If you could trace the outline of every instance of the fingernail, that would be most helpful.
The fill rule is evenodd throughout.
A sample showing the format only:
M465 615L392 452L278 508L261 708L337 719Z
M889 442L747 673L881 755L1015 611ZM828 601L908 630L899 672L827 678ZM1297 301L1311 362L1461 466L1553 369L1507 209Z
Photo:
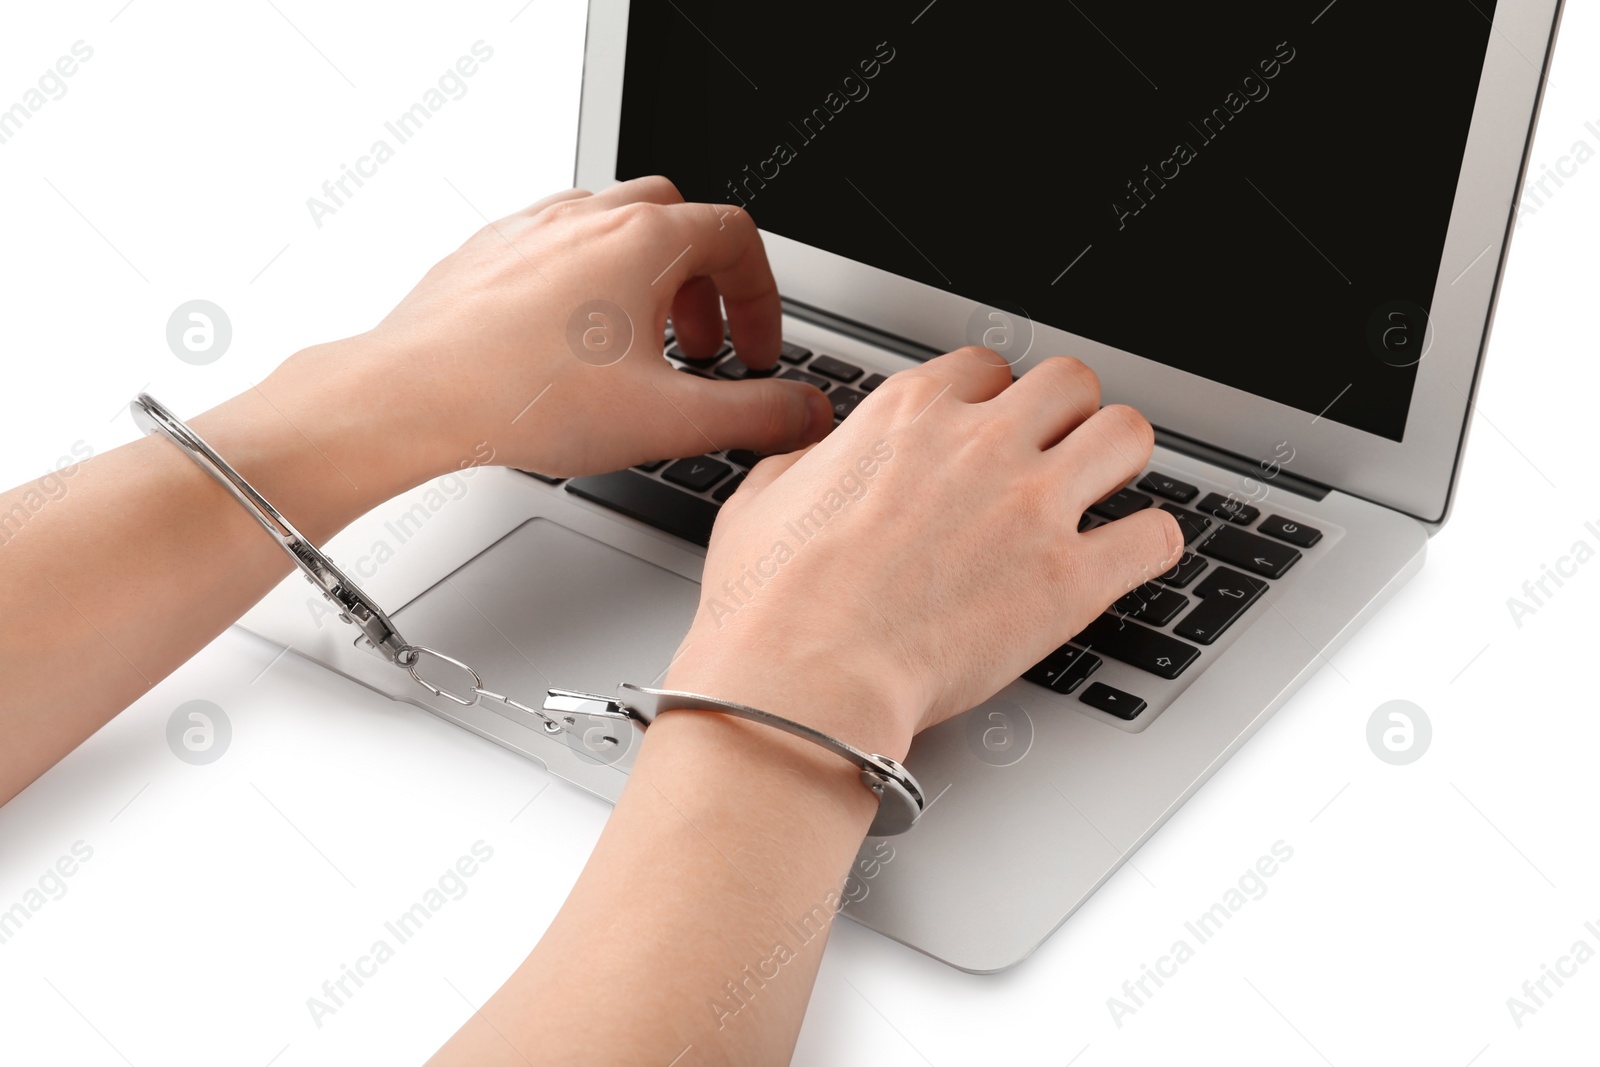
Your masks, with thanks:
M808 421L804 439L804 444L813 444L823 439L833 429L833 407L822 393L813 393L808 399Z

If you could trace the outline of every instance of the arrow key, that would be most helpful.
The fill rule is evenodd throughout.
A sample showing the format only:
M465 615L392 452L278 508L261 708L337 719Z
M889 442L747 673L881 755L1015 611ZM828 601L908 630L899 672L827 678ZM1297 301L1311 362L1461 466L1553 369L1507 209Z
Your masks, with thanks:
M1102 683L1093 683L1080 695L1080 700L1089 705L1125 720L1131 720L1138 716L1147 706L1146 702L1140 698Z
M1023 675L1023 679L1049 688L1059 693L1070 694L1091 674L1102 665L1102 660L1098 657L1068 645L1063 645L1040 663Z
M720 461L707 456L701 456L678 460L662 472L661 477L665 480L696 492L703 492L710 489L730 473L732 468Z

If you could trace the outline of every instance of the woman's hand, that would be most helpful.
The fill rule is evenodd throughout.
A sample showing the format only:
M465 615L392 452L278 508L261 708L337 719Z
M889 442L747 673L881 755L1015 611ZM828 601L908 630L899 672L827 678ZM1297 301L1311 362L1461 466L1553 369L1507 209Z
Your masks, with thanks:
M1152 454L1152 428L1134 409L1101 406L1097 378L1083 363L1066 357L1043 362L1013 384L1006 362L988 349L965 348L895 375L876 390L829 439L802 453L764 459L725 506L709 547L700 608L665 684L749 704L802 721L865 748L899 758L914 732L980 703L1080 630L1122 593L1170 568L1182 552L1183 540L1173 517L1153 508L1081 534L1076 527L1085 509L1135 476Z
M661 356L661 341L670 312L678 342L690 356L711 355L724 343L722 302L740 359L753 368L773 368L780 348L780 299L756 226L743 210L684 202L669 180L657 177L627 182L593 195L578 189L555 195L481 230L436 266L381 324L364 336L300 353L277 376L318 383L329 373L355 373L360 380L380 382L386 417L439 474L453 469L488 443L497 463L562 476L609 471L652 460L733 448L782 453L818 440L832 427L832 410L819 390L788 380L713 381L675 371Z

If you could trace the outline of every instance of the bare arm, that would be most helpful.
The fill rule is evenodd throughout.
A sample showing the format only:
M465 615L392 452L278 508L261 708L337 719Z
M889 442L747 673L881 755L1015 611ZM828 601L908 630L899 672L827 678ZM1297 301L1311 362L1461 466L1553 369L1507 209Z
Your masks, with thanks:
M598 194L563 193L482 230L434 269L383 323L365 335L297 353L257 388L190 422L306 535L319 542L395 494L490 454L493 462L562 476L611 470L652 459L704 453L708 431L724 446L779 451L816 440L832 422L825 398L809 387L789 381L713 382L673 372L653 347L670 314L688 350L708 354L723 342L715 281L721 282L736 339L750 362L777 360L780 302L749 216L683 202L664 179L640 179ZM289 559L218 486L169 442L150 437L86 461L56 486L28 485L0 495L0 774L0 802L7 800L239 617L289 571ZM633 336L633 350L620 361L569 343L569 321L582 305L601 298L613 308L597 341ZM2 523L19 506L32 514L20 528ZM538 418L516 419L542 393Z
M317 542L385 499L475 458L565 476L706 451L708 442L771 453L725 506L708 555L700 609L667 684L755 705L899 759L916 731L978 703L1077 630L1127 587L1164 568L1182 546L1173 520L1155 509L1079 535L1077 517L1143 465L1151 446L1149 425L1127 408L1101 408L1095 377L1076 360L1048 360L1012 386L1009 368L987 349L964 349L892 378L825 442L832 414L823 396L793 381L711 382L675 372L653 352L670 312L680 345L698 355L722 344L722 307L746 362L771 367L779 343L779 298L753 225L743 213L684 203L664 179L640 179L595 195L564 193L484 230L441 264L371 333L297 354L257 389L192 420L194 427ZM832 917L876 803L849 766L805 742L710 712L671 712L649 731L630 782L571 898L523 966L435 1057L440 1064L783 1063L790 1057ZM0 799L8 798L224 628L288 571L287 558L220 489L168 442L148 438L82 464L65 493L0 549ZM574 312L603 299L640 340L636 355L579 351L568 339ZM790 524L821 509L815 535L788 545ZM0 496L0 516L30 490ZM516 419L538 397L540 419Z
M914 732L982 701L1087 624L1111 599L1168 567L1182 547L1175 523L1155 509L1086 533L1075 530L1084 508L1117 488L1149 459L1151 429L1128 408L1100 408L1095 377L1077 360L1047 360L1011 386L1009 368L991 351L965 348L889 379L830 438L805 453L764 460L725 507L709 548L699 613L666 680L671 687L738 701L802 721L871 751L901 759ZM673 712L650 727L628 785L573 893L539 945L505 985L436 1056L437 1065L625 1063L739 1065L788 1063L833 918L876 803L848 765L806 742L712 712ZM894 855L892 837L863 856L853 892ZM627 1026L599 1025L601 1003L625 1010ZM794 531L819 505L827 513L802 540Z

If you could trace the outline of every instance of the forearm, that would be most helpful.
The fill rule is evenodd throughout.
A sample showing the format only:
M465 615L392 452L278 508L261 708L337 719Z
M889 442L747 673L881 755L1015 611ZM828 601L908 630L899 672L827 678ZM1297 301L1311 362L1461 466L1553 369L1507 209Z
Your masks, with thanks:
M52 500L35 483L0 495L0 520L24 507L27 523L0 525L0 730L8 740L0 749L0 802L4 802L232 623L290 570L290 560L231 497L172 443L152 435L91 459L57 485ZM414 436L407 456L386 455L386 436L374 432L375 412L361 404L369 363L354 357L356 341L301 353L257 387L190 421L192 426L314 542L321 542L359 515L434 472Z
M436 1065L671 1063L692 1045L681 1064L787 1064L853 859L876 810L876 800L850 765L808 742L716 713L673 711L650 728L626 790L567 902L535 950L500 990L434 1058Z

